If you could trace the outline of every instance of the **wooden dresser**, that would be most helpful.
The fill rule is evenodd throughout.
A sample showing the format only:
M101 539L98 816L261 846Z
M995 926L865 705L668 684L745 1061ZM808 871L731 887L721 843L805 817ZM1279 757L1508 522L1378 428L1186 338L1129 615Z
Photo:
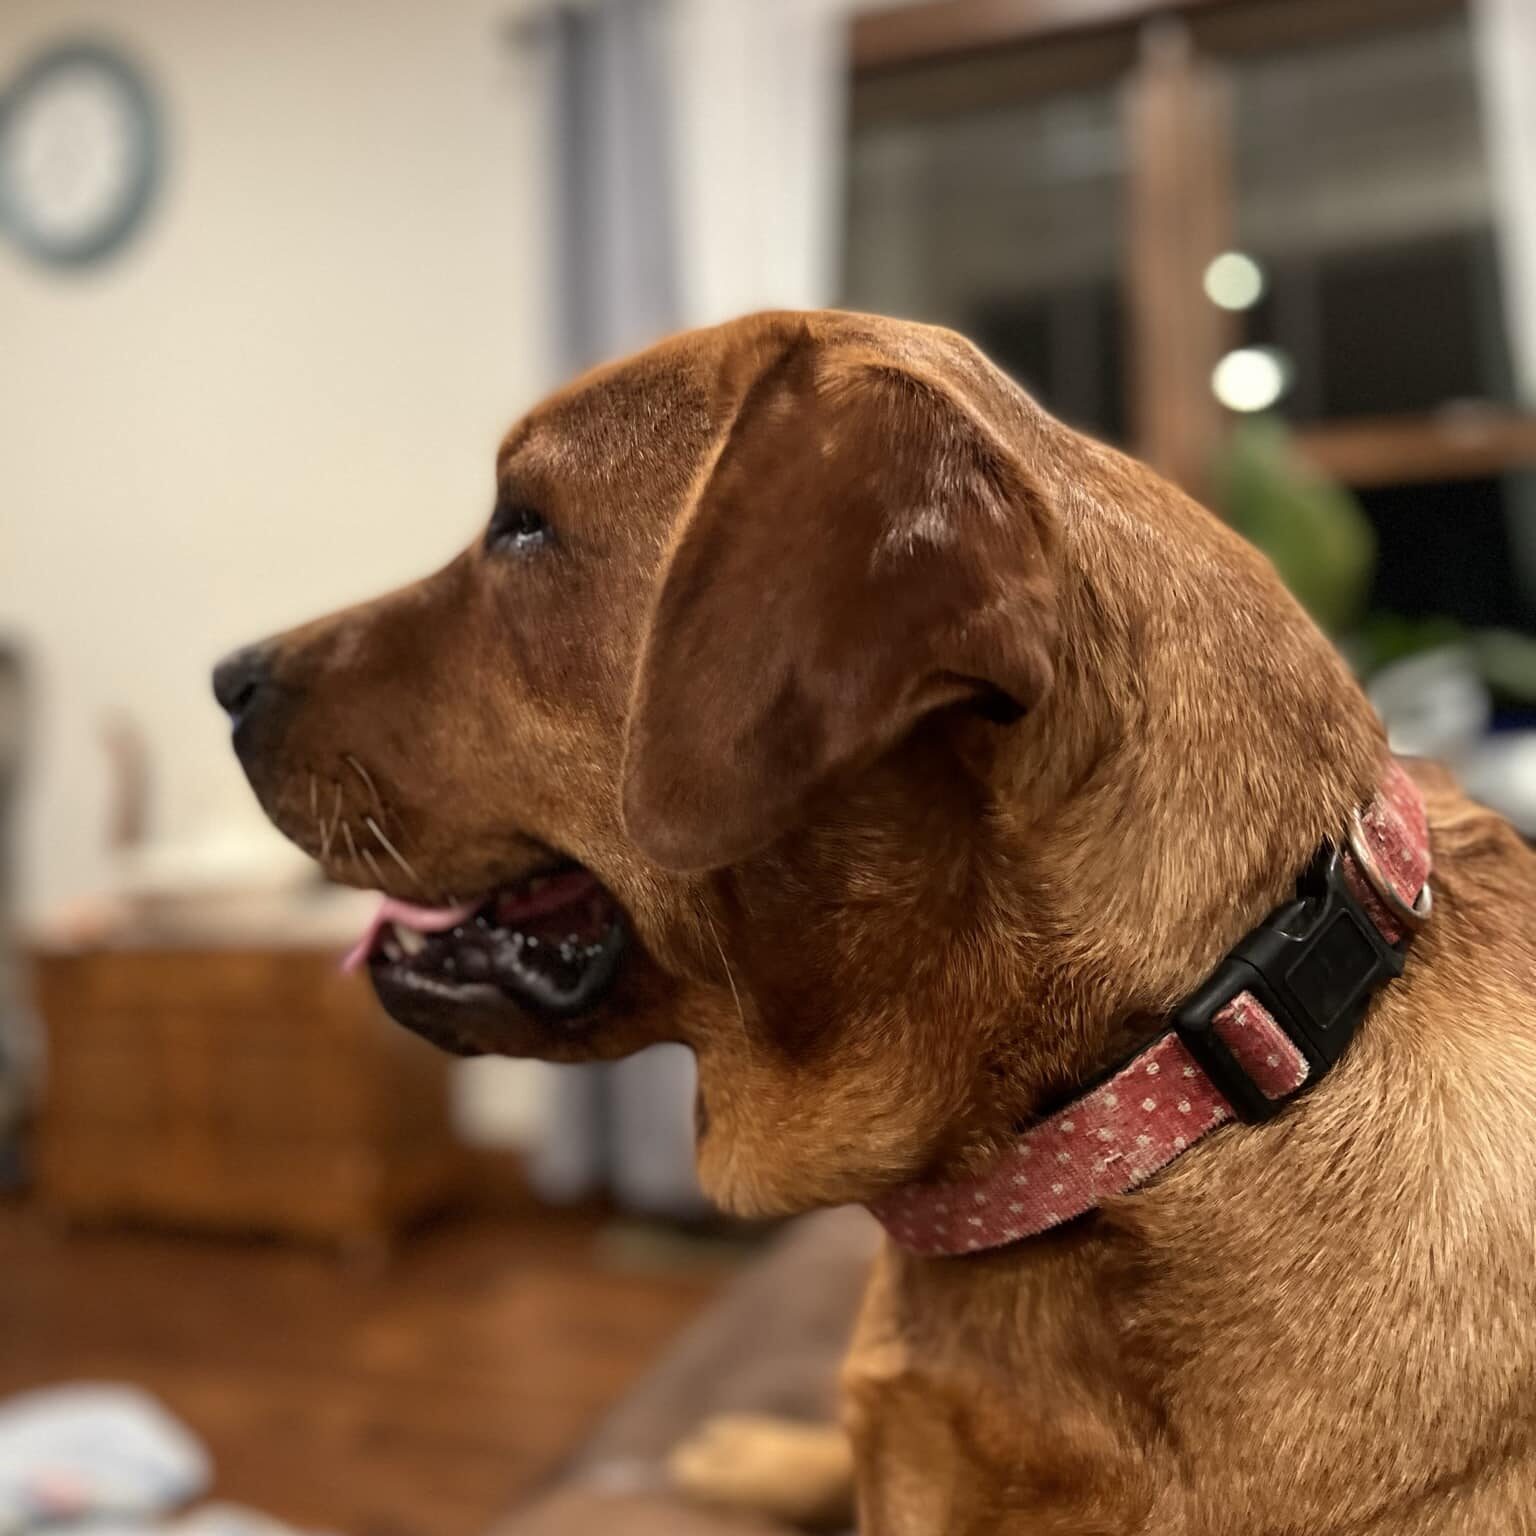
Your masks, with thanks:
M104 948L34 949L31 960L34 995L46 1029L49 1067L36 1140L38 1193L49 1211L67 1220L130 1218L195 1229L291 1234L366 1251L377 1250L402 1223L452 1194L462 1164L450 1125L449 1059L387 1020L363 977L341 975L330 949Z

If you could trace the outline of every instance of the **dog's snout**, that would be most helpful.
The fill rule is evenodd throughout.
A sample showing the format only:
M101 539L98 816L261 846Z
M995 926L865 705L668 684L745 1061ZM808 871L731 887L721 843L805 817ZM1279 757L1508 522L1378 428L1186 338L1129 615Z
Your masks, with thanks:
M218 663L213 672L213 690L216 700L229 716L233 724L238 726L250 710L261 690L270 681L272 669L270 648L264 645L251 645L231 653Z

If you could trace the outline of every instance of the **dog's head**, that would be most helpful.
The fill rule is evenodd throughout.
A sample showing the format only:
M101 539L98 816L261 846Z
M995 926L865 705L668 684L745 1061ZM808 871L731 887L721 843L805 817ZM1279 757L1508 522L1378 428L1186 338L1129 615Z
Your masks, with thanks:
M1058 428L957 336L858 316L770 314L683 336L586 377L534 410L501 444L490 519L467 551L424 582L237 653L215 675L242 762L271 819L336 878L389 896L363 954L383 1003L401 1021L451 1049L577 1060L623 1054L663 1038L685 1041L700 1058L700 1171L711 1194L742 1211L863 1197L930 1160L992 1076L1061 1054L1061 1038L999 1044L993 1021L974 1017L979 997L1051 986L1026 938L1064 910L1032 904L1013 866L1031 819L1091 773L1114 711L1088 705L1082 684L1096 654L1133 641L1093 593L1065 594L1060 567ZM1094 634L1063 657L1064 608L1095 604ZM1062 876L1041 863L1030 889L1049 892Z

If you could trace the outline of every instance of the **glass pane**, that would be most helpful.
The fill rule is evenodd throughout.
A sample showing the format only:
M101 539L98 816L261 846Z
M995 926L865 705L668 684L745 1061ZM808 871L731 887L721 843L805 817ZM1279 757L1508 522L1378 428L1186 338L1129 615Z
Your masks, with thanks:
M1257 259L1266 284L1261 298L1245 311L1245 343L1278 349L1287 383L1277 408L1298 420L1423 411L1456 399L1509 399L1512 381L1494 247L1493 200L1485 152L1469 21L1457 13L1443 20L1324 47L1297 48L1233 60L1238 241L1242 251Z
M1495 627L1536 628L1536 597L1521 571L1523 532L1536 481L1524 473L1476 480L1375 487L1355 493L1378 531L1379 556L1372 599L1372 608L1416 620L1448 617L1470 628Z
M845 300L851 307L946 324L966 333L1051 409L1076 424L1117 440L1124 436L1126 373L1120 281L1123 243L1123 153L1117 95L1106 87L970 110L935 110L919 73L897 86L882 78L879 113L855 111L849 164Z

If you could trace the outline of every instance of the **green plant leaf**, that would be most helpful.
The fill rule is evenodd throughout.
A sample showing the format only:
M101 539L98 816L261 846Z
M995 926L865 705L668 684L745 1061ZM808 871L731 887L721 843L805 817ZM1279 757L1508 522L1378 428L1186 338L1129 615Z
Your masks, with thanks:
M1231 433L1217 466L1218 497L1230 523L1270 557L1283 581L1312 616L1330 635L1341 635L1361 620L1369 594L1376 557L1375 531L1358 503L1345 489L1330 482L1303 463L1295 453L1288 430L1276 418L1260 417L1240 422Z

